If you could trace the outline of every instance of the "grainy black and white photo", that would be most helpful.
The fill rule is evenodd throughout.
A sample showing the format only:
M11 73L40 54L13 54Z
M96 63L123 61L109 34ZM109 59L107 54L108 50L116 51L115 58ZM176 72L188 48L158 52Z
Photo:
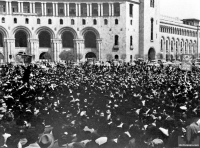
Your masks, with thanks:
M194 0L62 0L0 0L0 148L200 148L200 19L200 0Z

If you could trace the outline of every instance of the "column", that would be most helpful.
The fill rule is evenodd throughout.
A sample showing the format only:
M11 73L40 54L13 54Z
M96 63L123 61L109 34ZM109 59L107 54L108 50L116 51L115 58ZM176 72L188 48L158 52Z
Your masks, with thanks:
M111 3L109 3L109 4L109 16L112 16L112 11L111 8L112 10Z
M101 16L103 16L103 3L99 4L101 5Z
M92 16L92 4L89 4L90 8L90 16Z
M7 50L6 54L7 52L6 59L7 57L7 62L11 62L13 58L12 49L14 49L14 45L15 39L7 39L5 40L7 47L6 45L7 49Z
M35 15L35 2L33 2L33 12Z
M66 3L64 3L64 16L67 16L67 9L66 11L67 7L66 9Z
M90 10L89 3L87 3L87 17L90 16Z
M12 14L12 4L10 0L9 3L9 14Z
M44 3L42 1L41 5L42 17L44 14L44 5L43 7Z
M111 3L112 12L112 16L114 16L114 3Z
M6 14L8 15L9 14L9 10L8 1L6 1Z
M98 4L98 15L100 18L101 14L101 7L99 2Z
M80 17L81 15L81 4L79 2L78 7L78 9L79 13L78 13Z
M21 12L20 3L19 1L18 3L18 13L20 13Z
M62 40L58 40L58 47L56 57L57 55L57 61L60 61L60 57L59 56L61 52L62 46Z
M54 4L56 3L52 2L53 10L53 16L55 16L55 5Z
M21 13L23 13L24 9L23 10L24 6L23 8L23 2L21 2Z
M67 3L67 16L71 15L69 13L69 3Z
M8 57L9 59L8 54L8 48L7 43L5 38L4 41L4 48L3 52L4 56L4 62L7 63L8 61Z
M101 60L101 46L102 40L101 39L97 39L97 45L99 54L98 52L99 57L98 55L98 58L100 62Z
M44 4L44 14L46 17L47 13L46 3L46 1Z
M30 4L30 13L34 13L32 11L32 2L28 3Z
M55 9L55 15L58 16L58 3L55 3L55 7L56 11Z

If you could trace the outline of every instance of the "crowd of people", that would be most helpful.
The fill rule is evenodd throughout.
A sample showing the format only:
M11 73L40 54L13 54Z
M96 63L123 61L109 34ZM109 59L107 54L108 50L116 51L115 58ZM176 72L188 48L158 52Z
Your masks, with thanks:
M186 72L176 67L169 66L165 67L162 66L158 67L148 65L144 62L139 61L134 65L125 64L116 66L92 65L83 64L78 66L65 65L57 63L52 67L45 69L36 64L22 65L16 65L8 64L3 66L0 79L0 146L11 148L34 148L61 148L136 148L163 147L167 148L178 147L181 139L189 142L193 140L200 130L199 124L200 110L200 70L196 68L191 71Z

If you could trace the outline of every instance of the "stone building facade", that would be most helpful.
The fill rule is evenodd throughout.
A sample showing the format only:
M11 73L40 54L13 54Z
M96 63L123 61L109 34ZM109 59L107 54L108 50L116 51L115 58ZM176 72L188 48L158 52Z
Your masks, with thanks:
M174 22L169 19L164 18L160 15L159 0L56 0L39 0L20 1L14 0L2 0L0 3L0 58L1 62L9 62L16 61L18 55L24 53L32 56L32 60L36 61L47 58L53 61L58 61L63 59L68 59L76 61L84 61L91 58L95 58L96 60L105 61L113 59L123 60L128 62L138 58L143 58L147 60L152 60L158 58L167 59L169 54L174 56L177 53L174 51L181 51L180 45L182 40L187 47L187 51L184 49L185 53L192 51L192 54L198 52L197 27L190 23L195 20L185 20L185 25L181 22ZM170 48L173 40L173 52ZM177 50L174 49L177 41ZM183 35L188 33L188 30L190 35ZM198 20L194 23L198 24ZM179 34L179 29L182 33ZM165 28L171 28L171 30Z

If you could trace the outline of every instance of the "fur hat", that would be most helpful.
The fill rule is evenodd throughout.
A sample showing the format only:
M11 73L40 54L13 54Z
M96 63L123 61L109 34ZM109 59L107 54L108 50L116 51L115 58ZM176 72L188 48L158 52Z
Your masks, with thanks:
M54 144L54 137L50 134L43 134L40 138L38 144L39 144L41 148L51 148Z

